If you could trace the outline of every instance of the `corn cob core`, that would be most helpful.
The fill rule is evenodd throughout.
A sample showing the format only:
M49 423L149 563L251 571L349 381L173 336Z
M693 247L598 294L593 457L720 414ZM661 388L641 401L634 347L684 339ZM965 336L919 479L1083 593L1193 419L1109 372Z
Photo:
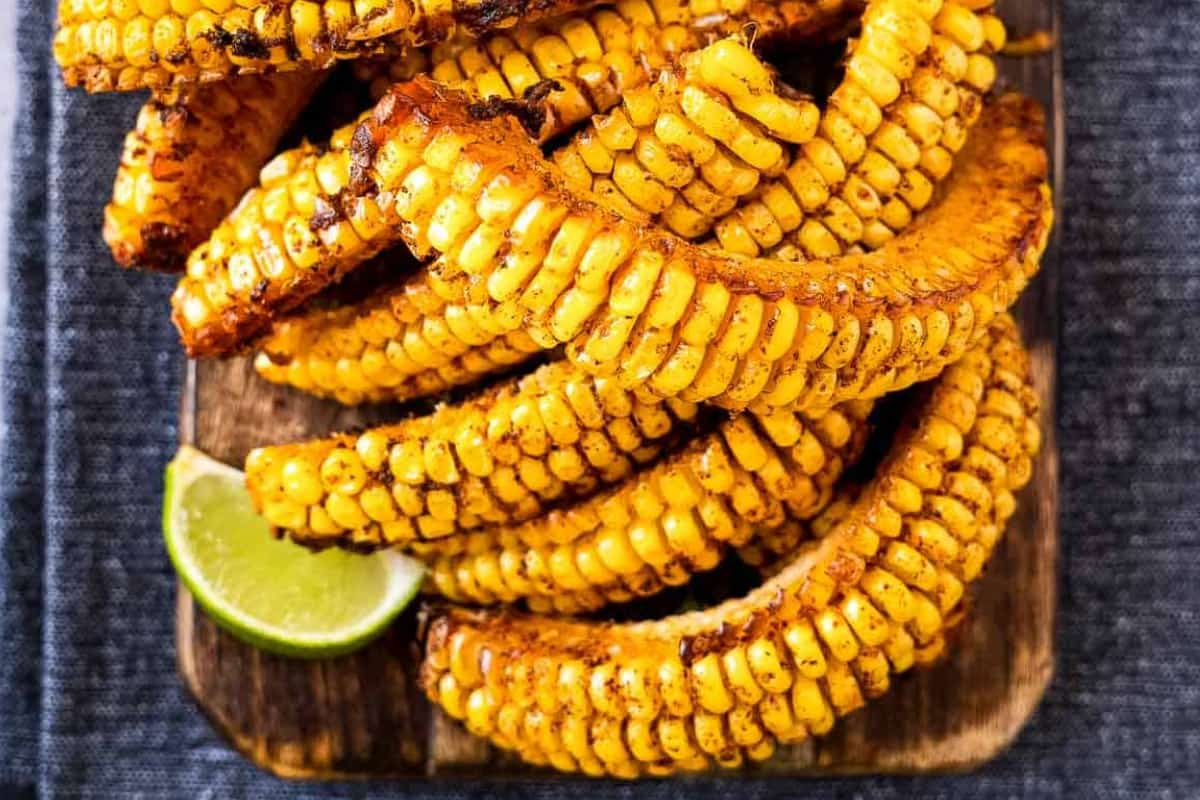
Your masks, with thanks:
M464 321L462 341L478 345L507 332L523 330L545 348L567 342L567 356L595 374L614 374L623 386L647 385L657 395L758 410L825 407L855 397L873 397L933 375L963 352L998 311L1007 307L1036 268L1051 217L1040 114L1033 104L1012 96L994 105L979 146L950 180L943 201L879 251L795 264L720 256L618 217L564 186L560 173L537 158L536 148L513 124L500 120L468 120L444 90L420 79L388 94L354 138L355 173L386 206L391 234L399 231L415 254L437 254L435 266L415 277L448 303L441 311L403 327L417 333L431 324L448 331Z
M944 629L961 600L965 585L976 578L1015 507L1014 492L1028 481L1040 439L1028 362L1010 318L1000 316L977 345L936 380L878 472L842 522L796 555L781 573L745 597L702 611L632 625L588 623L452 608L436 612L428 622L422 682L428 696L475 733L531 762L564 770L625 777L740 764L769 757L778 742L794 742L827 732L836 720L889 689L890 675L935 658L945 648Z
M981 99L995 81L995 68L991 55L1003 45L1006 31L998 19L953 1L916 6L904 0L874 0L864 13L861 37L849 48L844 82L831 95L817 136L799 148L783 175L760 186L758 197L719 218L714 227L717 240L724 250L751 255L767 254L795 260L833 256L859 244L876 249L912 222L913 216L932 201L935 186L946 177L982 107Z
M263 76L249 76L223 83L181 86L152 97L140 110L134 130L126 136L110 204L105 207L103 236L121 266L168 270L182 269L189 251L205 239L257 177L258 171L323 79L321 72Z
M297 0L286 2L243 0L238 4L201 3L190 0L169 3L164 0L60 0L53 50L67 84L95 91L129 90L141 88L162 89L171 84L215 80L238 74L327 68L339 60L394 52L400 47L440 41L460 27L472 35L584 6L583 0L541 0L537 2L480 0L451 3L435 0Z
M430 587L452 600L488 604L526 599L532 609L574 613L655 593L665 585L679 585L693 573L714 568L729 546L742 546L760 531L778 529L812 517L830 500L834 484L845 466L856 458L865 440L870 403L853 402L814 417L783 411L762 418L747 414L724 420L713 433L699 437L678 453L648 467L620 486L581 503L517 525L431 542Z
M434 413L353 435L345 434L296 444L256 449L246 459L246 481L253 501L267 521L297 541L317 546L339 545L359 549L371 549L445 537L465 529L529 519L543 512L551 503L592 493L600 485L617 482L657 454L672 432L697 414L695 405L639 395L607 379L588 376L566 362L556 362L460 405L439 407Z
M683 56L678 67L662 71L654 84L627 91L619 108L596 119L553 156L555 161L576 185L594 191L627 217L657 220L681 236L694 237L708 231L715 216L730 211L740 197L752 192L762 176L779 176L787 165L790 145L809 141L816 132L821 112L810 99L781 97L773 74L739 37L730 37Z

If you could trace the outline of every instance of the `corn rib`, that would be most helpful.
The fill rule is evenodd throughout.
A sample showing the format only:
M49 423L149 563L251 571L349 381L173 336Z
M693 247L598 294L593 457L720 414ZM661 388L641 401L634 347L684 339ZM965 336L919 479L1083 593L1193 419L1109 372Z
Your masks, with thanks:
M427 58L430 77L481 99L496 98L505 102L522 101L549 81L555 83L541 104L546 113L537 137L542 142L570 129L573 125L616 106L625 92L646 84L656 71L672 63L684 52L698 48L712 37L753 29L757 40L785 38L790 42L818 37L840 23L845 15L842 1L803 0L778 4L756 0L717 11L658 0L622 0L611 6L493 33L478 40L461 37L433 46ZM374 99L380 99L393 83L411 79L415 75L405 62L376 61L360 69L360 78L369 82Z
M182 270L188 253L207 236L255 180L261 167L324 78L321 73L295 73L269 76L247 76L223 83L180 86L151 97L139 113L135 129L126 136L110 203L105 207L103 236L120 266L170 271Z
M250 0L240 5L154 2L128 0L94 3L83 0L60 0L53 51L67 85L94 91L124 91L142 88L163 89L172 84L216 80L239 74L324 69L339 60L399 52L404 47L440 41L458 30L474 35L582 7L586 0L472 0L450 4L418 0L292 0L282 3Z
M905 0L875 0L864 13L862 34L848 52L845 81L832 93L816 138L800 147L782 176L763 183L755 199L722 216L713 227L722 249L753 256L765 254L794 260L829 257L857 245L877 248L903 230L932 199L935 188L946 176L996 77L992 55L1003 45L1005 32L998 18L953 1L929 4L925 16Z
M481 604L525 600L531 609L573 614L655 593L667 585L678 585L694 573L714 568L729 547L743 546L753 536L789 537L828 503L842 470L856 459L865 441L870 402L850 402L816 417L784 411L763 417L747 414L724 420L713 433L697 438L679 452L645 469L615 489L521 524L438 540L416 550L429 558L431 588L453 600Z
M636 466L654 457L680 426L696 417L695 405L639 395L608 379L589 376L565 361L546 365L521 379L504 383L463 404L440 406L434 413L366 431L253 450L246 459L246 480L252 501L269 523L298 542L319 547L334 545L364 550L438 539L480 526L519 522L540 514L553 503L583 496L628 476Z
M1028 481L1040 439L1028 361L1010 317L1000 315L978 343L926 390L879 470L845 517L820 539L802 549L778 575L745 597L709 609L647 622L624 624L580 622L458 608L436 609L427 620L422 683L429 697L473 732L537 765L626 778L740 764L769 757L777 743L798 741L827 732L834 722L890 688L891 676L937 657L945 647L944 630L960 603L965 586L977 577L1015 507L1014 492Z
M1011 96L996 102L984 122L985 134L948 183L943 200L882 249L798 264L723 256L626 220L564 185L561 173L541 160L535 146L511 121L467 119L460 95L420 79L390 92L354 135L353 153L343 152L336 183L349 189L352 160L355 185L339 199L344 211L319 232L327 243L360 219L365 238L329 250L328 259L314 251L307 269L286 268L287 279L267 286L246 309L212 308L225 297L226 264L240 254L211 258L216 280L197 280L191 269L175 293L175 319L186 341L239 340L239 329L269 322L271 311L297 297L294 287L360 262L357 252L391 244L399 235L415 254L438 259L411 279L444 303L434 312L402 326L416 337L435 329L475 345L521 329L546 349L566 342L568 357L594 374L615 374L622 386L647 386L655 394L735 408L819 408L857 397L874 397L934 375L966 349L996 313L1008 307L1037 268L1051 219L1041 114L1033 102ZM307 213L290 215L283 224L309 230Z
M610 199L609 204L628 217L658 221L681 236L695 237L707 231L717 210L728 210L757 186L761 178L780 175L787 165L790 146L810 141L815 133L822 113L811 99L781 96L773 72L758 59L740 37L730 37L680 57L677 67L662 70L653 84L626 91L620 106L607 115L594 117L590 125L554 154L554 160L577 185Z
M896 135L881 136L862 160L870 173L849 178L832 197L823 181L802 191L796 187L815 157L823 170L846 170L837 153L849 153L880 124L876 83L913 79L913 86L926 86L911 70L912 53L892 53L886 60L894 72L871 70L881 54L898 48L896 31L905 32L915 52L939 54L944 48L933 37L928 19L935 19L937 31L954 32L977 20L968 9L956 14L939 2L918 6L898 0L875 0L864 13L864 33L855 46L852 65L822 124L820 139L806 147L784 176L769 181L747 199L735 196L753 190L761 170L743 160L734 149L772 173L785 167L783 145L812 138L818 114L811 102L785 99L774 94L769 71L737 40L720 41L684 57L683 69L668 70L655 86L638 86L627 92L621 108L600 118L554 155L558 164L580 184L594 189L625 217L657 220L683 236L700 237L716 225L725 246L734 251L754 251L765 236L773 243L793 228L804 241L828 244L831 255L861 234L881 245L880 222L869 217L900 191L883 215L897 230L912 220L911 209L930 200L933 182L945 177L950 152L934 144L929 151L943 154L929 181L916 172L904 178L881 151L895 152ZM406 329L406 340L428 354L432 349L404 326L407 306L400 291L371 301L360 314L324 315L290 322L286 339L274 336L257 362L262 376L312 391L304 363L325 374L330 361L358 375L355 363L371 335L383 342L397 330ZM393 374L405 365L397 363L382 371L383 386L318 388L348 403L389 398L393 385L401 398L413 395L416 382ZM460 341L437 359L467 381L497 361ZM464 60L481 80L467 88L484 93L498 79L490 68L478 64L481 52L467 49ZM906 90L892 100L888 115L925 119L913 109L921 105ZM958 87L944 82L937 84L954 102L942 98L938 110L947 115L969 106L958 101ZM751 7L748 16L768 31L793 30ZM434 68L434 76L455 80L466 73L451 64L447 69ZM790 258L803 253L789 244L775 253ZM775 125L777 131L741 111L742 107ZM459 368L462 359L474 360L479 370ZM396 310L390 323L381 317L388 306ZM928 99L937 89L924 87L920 97ZM895 202L908 211L898 222ZM957 32L958 39L979 47L969 36ZM391 352L402 352L403 346L389 341ZM506 355L520 357L517 349L505 347ZM425 374L425 362L418 359L415 368ZM603 9L591 16L601 18L612 13ZM906 144L907 134L891 125ZM784 15L793 26L797 15ZM924 181L919 192L911 181ZM866 228L856 213L869 219ZM519 85L532 85L532 75Z

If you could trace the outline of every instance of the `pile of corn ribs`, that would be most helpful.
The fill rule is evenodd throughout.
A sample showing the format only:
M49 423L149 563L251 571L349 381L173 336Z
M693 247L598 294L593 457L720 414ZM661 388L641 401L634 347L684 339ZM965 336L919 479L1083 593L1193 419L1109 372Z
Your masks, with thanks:
M252 351L261 378L348 404L402 401L487 382L473 394L379 428L253 450L244 467L255 506L276 531L310 547L399 548L428 562L428 606L421 682L429 698L473 732L539 766L626 778L766 760L778 745L825 734L839 718L888 690L892 675L935 660L1030 477L1040 438L1028 356L1008 310L1037 270L1052 222L1043 115L1030 99L991 91L1007 31L987 0L458 0L97 0L62 0L53 50L68 83L92 91L152 89L125 146L102 230L119 265L181 272L171 313L190 357L222 357ZM731 558L761 570L759 587L704 609L643 621L610 621L599 610L675 587ZM278 150L301 113L329 123L336 116L321 85L340 81L368 99L322 141ZM841 53L823 80L782 66L833 49Z

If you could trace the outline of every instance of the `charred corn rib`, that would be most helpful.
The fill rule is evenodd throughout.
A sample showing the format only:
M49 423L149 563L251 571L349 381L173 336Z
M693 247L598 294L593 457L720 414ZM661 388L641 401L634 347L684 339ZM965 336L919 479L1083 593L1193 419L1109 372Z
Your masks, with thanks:
M795 263L745 260L705 250L617 216L569 186L511 119L470 119L462 96L421 79L394 89L353 136L353 146L320 155L317 169L289 177L284 186L255 190L192 257L174 299L176 321L192 353L229 350L279 312L397 238L435 263L410 278L406 294L439 298L411 321L399 321L399 342L416 341L426 350L457 353L521 329L546 349L566 342L568 356L593 373L615 373L623 385L647 385L657 394L737 408L828 407L845 399L878 395L932 375L961 354L994 313L1008 306L1037 266L1051 218L1041 115L1033 103L1012 96L997 103L985 121L986 133L948 182L943 199L894 240L874 252ZM290 208L288 182L308 199Z
M545 98L546 116L538 135L544 141L597 113L616 107L624 94L647 83L654 72L674 62L681 53L698 48L708 39L724 33L744 32L748 27L760 38L785 37L792 40L815 36L841 21L843 0L772 3L757 1L732 3L719 9L709 4L682 5L671 0L622 0L613 6L490 35L480 40L446 42L433 48L431 77L480 98L498 98L504 101L521 100L549 80L557 85ZM390 84L378 81L380 98Z
M850 4L840 0L794 0L778 4L758 1L725 3L719 8L710 3L679 4L668 0L621 0L611 6L494 33L477 40L463 37L437 44L425 58L426 68L413 71L412 61L420 51L411 50L401 60L360 61L360 79L370 82L373 96L379 100L394 83L405 81L426 70L437 80L484 99L522 100L530 90L549 80L559 84L543 101L548 112L539 136L543 141L596 113L616 107L624 92L646 83L653 72L673 62L681 53L698 48L710 37L753 30L757 41L783 38L792 41L819 36L841 23Z
M256 507L273 526L302 543L318 546L340 545L362 550L401 545L412 541L438 539L473 527L526 520L544 511L553 501L583 496L629 475L635 467L653 457L682 422L690 421L698 410L692 404L649 397L621 388L611 379L590 377L567 362L555 362L459 405L442 406L430 415L371 430L252 451L246 462L246 481Z
M419 79L390 93L354 136L355 181L364 194L347 199L375 211L372 216L388 244L399 234L415 253L438 256L434 266L411 278L447 303L435 313L401 327L419 337L424 330L457 331L460 341L481 344L507 332L523 330L545 348L567 342L567 355L592 373L613 373L624 386L646 385L656 394L736 408L827 408L846 399L877 396L935 374L965 351L994 315L1011 303L1037 266L1051 218L1041 115L1034 103L1013 96L997 102L984 121L985 133L949 181L942 200L899 236L875 252L796 264L722 256L621 218L565 186L559 171L539 159L535 146L510 120L470 120L444 90ZM188 306L192 287L185 280L175 309L185 335L204 337L215 321L203 296L200 315ZM279 301L269 286L262 296ZM326 260L324 273L339 262Z
M582 7L587 0L558 0L500 3L495 0L468 0L453 4L418 0L295 0L275 2L248 0L238 5L122 0L96 3L83 0L60 0L53 51L67 84L95 91L162 89L171 84L215 80L237 74L322 69L339 60L397 52L403 47L440 41L458 30L474 35Z
M827 732L837 720L889 689L890 676L935 658L945 646L943 632L967 585L976 578L1015 507L1014 492L1028 481L1040 439L1027 360L1010 319L1003 316L921 398L882 466L841 523L798 553L778 575L748 595L707 610L633 624L579 622L457 608L435 611L428 622L422 683L428 696L472 731L532 762L565 770L624 777L739 764L768 757L779 742L794 742Z
M287 312L377 254L390 243L382 239L391 217L369 196L356 196L350 189L350 142L358 126L353 122L333 132L325 149L306 143L275 156L260 172L258 185L248 191L235 208L189 256L185 273L173 296L173 316L189 355L225 354L236 350L242 342L262 331L274 316Z
M222 83L181 86L152 97L139 113L135 129L126 136L111 201L105 208L103 234L117 262L123 266L173 271L183 268L188 252L206 238L257 177L258 172L322 80L322 73L309 72L269 76L249 76Z
M430 584L449 599L480 604L525 600L532 609L574 613L655 593L665 585L679 585L693 573L714 568L728 547L744 545L756 532L792 527L816 514L830 499L835 482L846 465L857 457L865 440L870 403L853 401L816 417L782 411L763 417L745 414L724 421L714 433L699 437L679 452L647 468L617 488L580 503L515 526L453 537L430 544Z
M849 51L844 82L832 94L817 137L801 146L783 176L762 184L757 197L720 218L714 229L723 250L753 255L765 252L785 258L822 258L838 254L857 244L877 248L910 223L914 215L932 201L935 186L946 177L982 107L982 97L994 84L995 68L991 55L1003 45L1006 31L998 19L952 0L918 5L902 0L874 0L864 12L862 34Z
M773 72L759 61L740 37L731 37L682 56L677 67L661 71L655 83L625 92L620 108L597 118L554 155L554 160L577 185L595 192L628 217L658 220L683 237L695 237L708 231L714 215L732 210L738 198L750 193L763 177L780 176L789 161L790 145L808 142L816 132L821 110L808 98L785 98L778 93Z

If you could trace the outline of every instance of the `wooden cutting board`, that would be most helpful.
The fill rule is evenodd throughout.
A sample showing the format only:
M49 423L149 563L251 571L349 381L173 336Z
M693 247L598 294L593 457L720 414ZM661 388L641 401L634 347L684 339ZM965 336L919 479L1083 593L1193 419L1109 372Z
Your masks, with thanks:
M1058 460L1054 419L1058 262L1053 241L1040 274L1020 303L1019 318L1033 354L1037 388L1042 399L1045 442L1031 485L1021 494L1018 512L974 595L970 613L948 661L901 677L887 695L841 722L827 738L780 750L770 761L745 768L755 773L798 776L834 772L923 772L965 770L985 762L1011 742L1038 703L1053 671L1058 499ZM196 702L230 744L266 770L293 778L484 775L510 778L540 774L478 740L426 702L416 687L415 611L407 612L386 635L357 654L322 662L297 661L262 653L215 627L180 586L177 607L178 670ZM346 409L259 381L246 359L189 363L181 413L182 440L237 466L251 447L357 426L386 418L387 409ZM1061 183L1062 114L1059 58L1050 54L1017 60L1001 59L1002 81L1039 98L1050 112L1056 184ZM998 9L1015 35L1037 30L1058 31L1058 3L1041 0L1000 0Z

